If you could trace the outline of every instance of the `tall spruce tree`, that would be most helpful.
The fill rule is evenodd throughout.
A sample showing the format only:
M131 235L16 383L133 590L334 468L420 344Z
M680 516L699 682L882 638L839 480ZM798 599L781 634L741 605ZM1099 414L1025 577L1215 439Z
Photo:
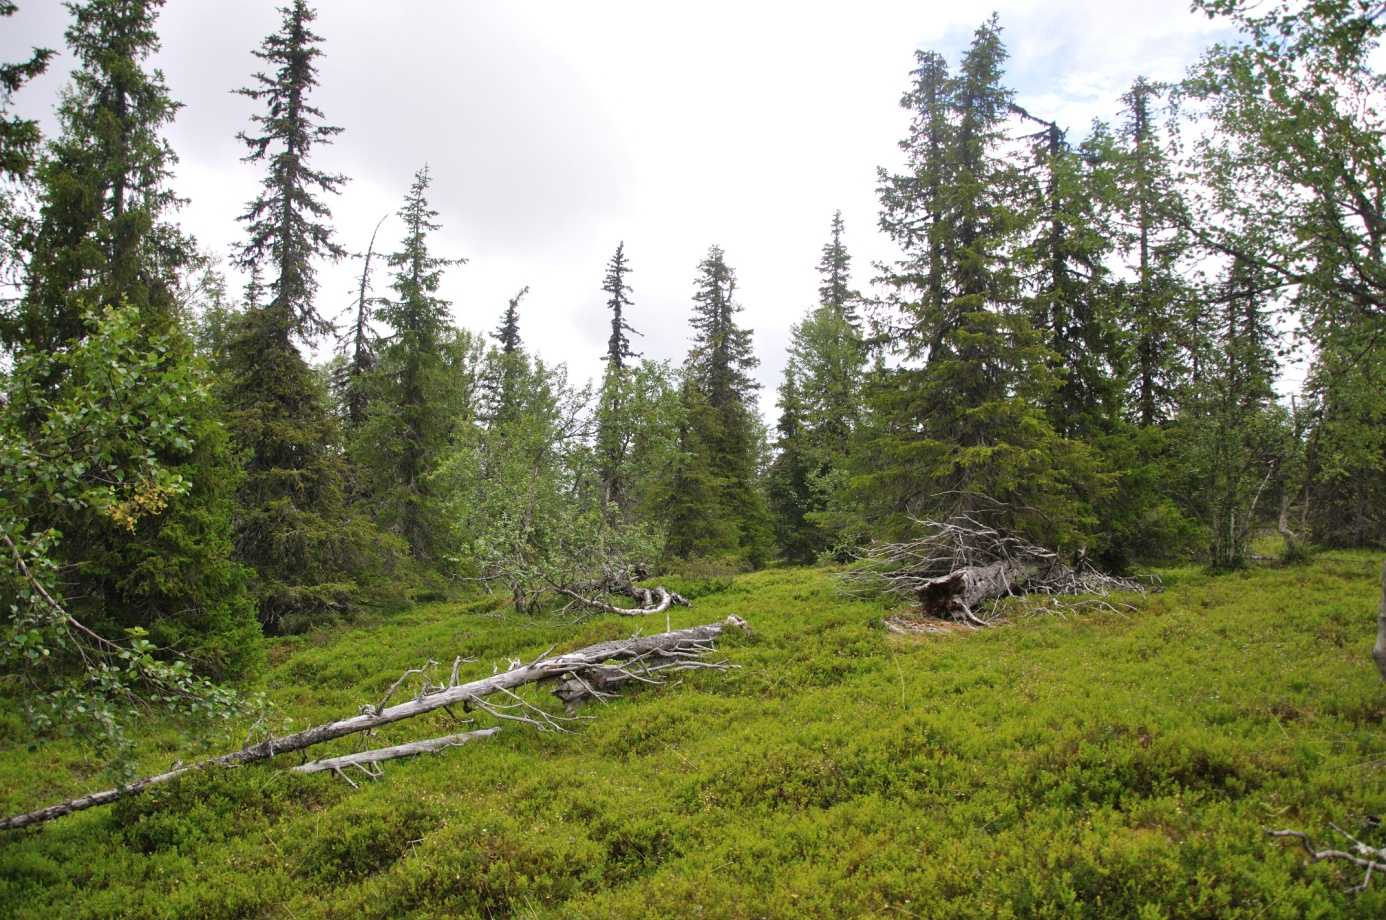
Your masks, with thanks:
M371 323L375 302L372 296L372 272L378 230L386 218L382 218L377 224L364 255L355 313L344 347L346 352L345 362L334 371L333 386L346 428L353 433L365 425L370 397L369 387L372 373L378 362L376 334Z
M171 99L160 72L144 66L159 44L155 24L163 0L100 0L68 5L74 20L64 35L78 66L72 73L71 88L58 107L61 136L49 145L37 172L42 191L40 224L29 266L26 296L6 340L27 347L53 349L86 333L86 311L125 302L140 309L149 328L165 331L174 323L173 277L193 255L187 241L174 227L159 220L178 203L167 181L176 158L161 133L181 107Z
M759 364L752 351L752 331L738 326L734 317L743 309L735 300L736 277L721 248L714 245L699 266L691 323L695 336L684 366L684 419L680 447L685 457L673 479L675 485L668 509L669 534L666 550L671 557L735 556L754 566L764 563L769 549L769 523L764 501L757 485L757 465L762 437L755 411L756 382L747 372Z
M526 286L509 300L500 325L490 336L501 346L498 351L488 354L483 386L489 406L483 412L490 426L494 427L514 419L519 414L523 383L530 371L529 357L524 348L519 329L519 305L530 289Z
M995 16L978 28L955 76L949 76L937 55L919 53L914 88L902 102L916 114L905 146L911 174L882 177L882 226L906 252L884 279L894 289L897 314L887 327L898 353L910 363L878 375L871 392L872 415L858 465L857 490L871 514L891 529L905 529L911 516L977 515L1051 545L1077 544L1091 518L1088 492L1100 484L1089 455L1082 444L1061 439L1040 407L1054 384L1047 350L1021 308L1015 264L1020 164L1010 155L1012 94L1002 83L1005 54Z
M1190 358L1191 334L1183 317L1192 298L1181 276L1180 261L1191 249L1184 204L1172 163L1166 153L1155 109L1162 88L1141 76L1123 96L1122 153L1116 172L1120 245L1131 279L1120 294L1124 302L1124 323L1130 344L1131 401L1135 419L1146 428L1168 419Z
M331 212L319 196L337 191L345 178L313 169L309 162L313 146L330 141L340 129L321 124L322 113L310 104L322 38L309 30L315 14L303 0L282 9L282 25L255 53L273 72L255 74L256 86L240 92L265 104L265 114L252 116L258 132L237 135L248 147L247 161L268 163L263 190L242 215L249 236L237 259L243 267L265 274L267 302L248 308L229 350L225 389L231 427L246 454L246 477L237 494L237 547L240 558L258 572L256 591L261 621L276 630L299 629L352 607L361 600L363 582L376 580L395 550L347 507L347 473L336 421L327 411L325 391L295 345L295 339L310 342L331 327L315 308L316 260L344 255L327 222Z
M609 263L602 290L609 295L607 305L611 312L611 328L597 410L597 449L604 500L608 506L615 505L618 510L624 510L629 503L624 475L636 427L628 412L631 397L628 359L640 357L631 348L629 334L639 334L628 322L626 310L633 305L630 299L631 289L624 279L631 270L621 242Z
M74 19L65 36L78 65L58 111L62 134L47 148L37 172L41 209L24 298L6 330L7 341L21 356L73 349L94 332L98 317L123 306L134 310L140 341L162 355L158 373L194 382L185 397L186 437L167 441L149 460L188 486L169 495L160 511L126 526L81 503L54 505L52 518L38 522L66 534L57 554L65 570L65 591L85 623L101 630L146 628L161 646L179 646L222 674L246 670L257 660L256 627L246 588L246 572L231 560L230 497L236 478L232 455L215 407L197 380L191 339L181 326L176 291L194 256L190 242L166 219L178 202L167 184L174 156L161 132L177 111L159 71L146 69L148 58L159 48L155 27L160 1L93 0L68 6ZM68 385L57 362L50 385L55 395ZM132 455L123 459L134 468L144 461Z
M1021 110L1025 118L1040 128L1029 137L1030 162L1023 188L1025 231L1017 255L1031 321L1043 334L1049 368L1057 383L1043 400L1051 425L1066 438L1089 439L1110 433L1120 420L1124 402L1121 381L1124 342L1115 320L1110 276L1112 185L1112 137L1101 123L1081 146L1075 149L1060 126Z
M444 269L466 260L440 258L429 253L428 236L439 229L426 197L430 177L426 165L416 175L399 215L406 228L400 249L389 256L394 297L383 300L374 316L392 330L379 349L371 419L358 441L363 447L378 524L388 531L399 534L408 544L416 560L434 562L440 534L430 482L451 429L455 409L444 401L444 346L452 330L448 302L436 296Z
M820 274L819 303L831 307L845 317L856 327L859 323L858 308L862 296L850 286L850 256L842 238L845 229L841 211L837 210L834 214L831 224L831 239L824 247L818 270Z
M842 238L844 226L838 211L831 224L831 237L819 266L821 303L793 326L784 381L780 388L777 456L767 472L767 496L774 516L776 540L786 560L802 564L811 562L842 536L838 510L844 492L848 449L859 424L867 351L855 323L859 295L850 287L850 257Z
M1273 497L1268 487L1286 458L1287 443L1292 437L1288 414L1276 403L1273 385L1278 371L1274 331L1269 322L1265 272L1258 266L1233 257L1222 280L1204 297L1207 322L1195 347L1201 374L1180 393L1180 414L1168 425L1172 472L1189 511L1203 525L1209 541L1208 557L1213 569L1238 568L1246 563L1258 511L1264 516Z

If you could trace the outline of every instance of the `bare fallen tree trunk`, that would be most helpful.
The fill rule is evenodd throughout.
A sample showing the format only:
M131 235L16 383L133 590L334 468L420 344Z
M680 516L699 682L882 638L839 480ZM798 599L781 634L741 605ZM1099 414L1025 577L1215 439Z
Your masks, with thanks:
M542 657L527 665L515 662L511 669L466 684L457 684L457 662L448 685L436 686L426 682L411 701L387 707L390 698L407 676L424 673L423 669L412 669L393 685L379 704L363 706L359 715L315 726L281 738L268 737L263 742L109 790L0 820L0 830L11 830L38 824L143 791L190 771L217 766L238 766L263 760L458 704L488 712L497 718L525 722L541 729L561 727L549 715L518 698L512 691L531 683L591 673L597 682L616 667L608 662L634 663L632 678L650 669L645 660L653 658L667 659L664 670L708 668L724 669L728 666L695 660L713 649L713 644L728 626L750 631L745 621L735 615L722 622L675 631L606 642L554 657ZM484 702L483 697L500 694L513 701L497 705Z
M1386 682L1386 563L1383 563L1382 590L1378 616L1378 634L1376 643L1372 653L1382 680Z
M379 767L372 771L371 766L393 759L438 751L463 745L469 741L492 736L501 730L501 726L494 726L486 729L456 734L438 738L318 760L292 767L290 772L303 773L313 773L331 770L355 788L356 784L347 777L343 771L346 767L357 767L373 778L380 775Z

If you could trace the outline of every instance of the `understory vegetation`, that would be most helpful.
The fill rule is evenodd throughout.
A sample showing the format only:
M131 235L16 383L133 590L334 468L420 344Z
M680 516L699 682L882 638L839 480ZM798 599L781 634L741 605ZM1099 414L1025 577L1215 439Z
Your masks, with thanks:
M787 568L714 581L669 580L697 606L672 610L674 627L743 615L756 632L721 644L736 672L694 674L676 688L645 687L584 709L568 735L515 726L467 747L389 764L383 777L356 790L330 775L295 776L277 762L185 776L140 796L11 837L0 848L0 913L17 917L777 917L1377 917L1386 909L1386 890L1345 895L1359 873L1305 862L1302 851L1266 837L1263 826L1342 827L1380 847L1386 832L1368 824L1386 808L1386 705L1368 659L1378 560L1365 552L1333 551L1307 566L1253 569L1217 577L1193 567L1161 571L1164 590L1136 600L1130 614L1041 615L1015 600L1009 628L917 637L886 633L887 604L844 600L824 571ZM264 687L300 729L378 700L398 674L431 658L474 657L463 672L489 675L494 664L630 634L630 621L604 615L557 628L505 614L483 603L435 604L270 643ZM0 806L9 812L85 791L101 768L65 742L26 753L21 722L12 714L2 726ZM140 746L142 767L158 771L183 748L178 725L164 722ZM415 736L419 729L383 728L372 747ZM430 715L432 735L454 730L449 716Z

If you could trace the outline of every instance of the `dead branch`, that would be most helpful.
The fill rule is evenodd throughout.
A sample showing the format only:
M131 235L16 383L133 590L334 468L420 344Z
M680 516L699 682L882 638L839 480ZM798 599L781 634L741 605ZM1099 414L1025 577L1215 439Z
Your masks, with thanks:
M320 759L292 767L290 772L303 773L313 773L332 770L355 787L342 771L349 767L356 767L374 778L380 775L379 769L368 769L388 760L415 755L440 751L448 748L460 746L470 741L492 736L501 731L501 725L437 738L331 758Z
M1370 884L1373 872L1386 871L1386 847L1376 848L1362 842L1334 824L1330 824L1331 827L1349 841L1352 845L1353 852L1349 853L1341 850L1318 850L1305 832L1294 830L1276 830L1264 829L1269 836L1276 838L1292 838L1298 840L1313 862L1328 860L1340 860L1366 870L1363 880L1360 884L1348 889L1348 893L1354 894L1364 892Z
M1073 565L1062 562L1057 554L1035 545L1012 533L1004 533L962 514L946 521L916 520L924 535L918 539L896 543L874 542L859 558L859 565L838 577L840 590L852 597L880 593L920 603L919 612L926 618L950 620L976 628L993 625L997 618L980 616L977 611L983 603L1026 594L1061 596L1093 595L1104 598L1114 591L1146 592L1138 581L1103 574L1081 558ZM917 621L895 617L896 632L919 631Z
M624 616L643 616L667 612L674 604L686 607L694 606L687 599L661 585L651 589L629 586L629 593L640 605L634 608L622 608L595 598L587 598L566 587L557 588L559 593L591 609Z
M662 658L698 667L692 660L712 651L714 643L729 626L751 633L745 621L734 615L722 622L622 640L612 640L554 657L542 656L526 666L514 659L509 669L468 683L439 686L426 680L413 699L389 707L364 705L358 715L319 725L281 738L267 737L264 741L221 756L211 758L117 788L0 820L0 830L21 829L134 794L187 772L218 766L232 767L252 763L403 720L456 704L478 708L502 718L521 716L517 721L543 722L533 716L534 706L516 713L510 704L480 704L481 698L499 693L517 699L511 691L528 684L559 679L566 675L596 673L613 662L632 663L634 673L643 659ZM558 728L558 722L546 714L548 728Z

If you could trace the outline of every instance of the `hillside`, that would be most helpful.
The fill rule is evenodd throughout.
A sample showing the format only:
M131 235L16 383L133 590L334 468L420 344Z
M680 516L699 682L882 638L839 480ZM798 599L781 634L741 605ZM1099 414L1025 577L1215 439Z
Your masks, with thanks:
M819 570L775 570L740 577L729 585L687 585L697 608L674 613L675 628L740 614L757 632L720 645L738 671L695 674L678 686L632 690L613 704L587 706L571 734L541 734L517 724L465 748L387 765L384 778L355 790L329 774L292 776L281 762L187 777L146 795L0 839L0 914L18 917L839 917L1228 917L1383 916L1386 887L1346 896L1358 874L1305 863L1301 852L1264 836L1262 825L1303 828L1321 837L1329 822L1360 830L1360 815L1386 812L1386 698L1370 659L1380 559L1361 553L1330 553L1306 567L1266 568L1213 578L1191 568L1163 573L1167 590L1137 603L1135 612L1018 618L1008 629L913 638L884 631L881 606L841 600ZM605 616L557 629L504 618L480 604L432 604L367 623L272 641L265 689L297 727L346 714L377 698L406 667L459 654L477 659L464 673L489 675L493 663L629 634L633 622ZM14 698L6 698L0 733L0 807L8 814L107 784L64 744L27 752ZM371 746L447 733L453 722L441 713L384 730ZM168 725L149 746L145 766L165 768L180 739ZM1364 829L1364 839L1386 843L1386 830Z

